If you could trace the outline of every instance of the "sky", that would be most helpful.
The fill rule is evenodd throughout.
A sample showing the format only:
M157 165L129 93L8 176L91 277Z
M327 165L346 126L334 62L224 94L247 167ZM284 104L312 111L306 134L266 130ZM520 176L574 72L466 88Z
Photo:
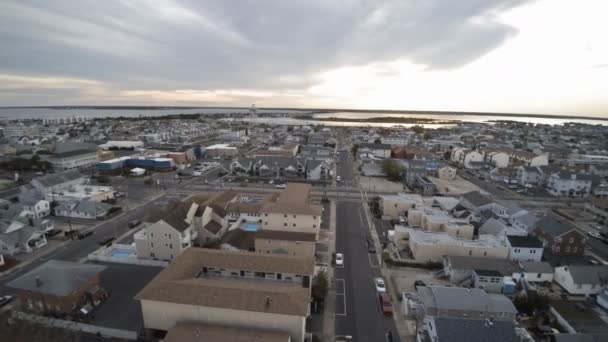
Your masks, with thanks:
M69 105L141 105L230 106L337 108L464 111L579 115L608 117L608 19L608 1L602 0L302 0L169 0L48 1L2 0L0 6L0 106Z

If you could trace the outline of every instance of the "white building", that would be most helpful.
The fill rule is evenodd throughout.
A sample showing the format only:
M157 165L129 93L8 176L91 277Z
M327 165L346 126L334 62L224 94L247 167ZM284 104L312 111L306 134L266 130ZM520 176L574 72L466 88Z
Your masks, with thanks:
M160 220L148 227L142 229L134 235L135 244L138 258L171 261L173 260L185 250L192 246L192 242L197 236L197 231L194 227L194 217L199 205L193 203L189 204L185 203L179 203L168 211L166 215Z
M520 262L521 271L519 277L524 279L531 283L539 282L542 283L549 283L553 282L554 278L554 272L553 268L549 263L545 262Z
M555 281L571 295L584 295L586 296L600 293L605 284L606 279L608 279L608 266L574 265L567 266L555 267Z
M506 237L506 244L509 249L509 259L516 261L529 261L540 262L542 258L543 250L543 245L541 241L534 237L530 236L518 236L512 235Z
M584 174L577 174L567 171L560 171L552 174L549 178L546 189L549 194L558 197L566 196L579 197L586 197L590 196L592 180L590 175Z
M411 209L424 206L424 202L422 197L418 194L399 193L398 195L380 195L380 206L382 209L382 214L385 219L398 219L400 215L405 215L406 212Z
M145 144L141 141L136 140L134 141L129 141L123 140L125 141L109 141L105 144L99 145L100 148L104 150L119 149L136 149L143 148Z
M378 158L386 159L391 157L391 146L387 144L379 144L368 143L359 145L358 154L365 153L369 153L375 157Z
M491 165L498 168L504 168L509 166L510 162L510 158L508 154L504 152L490 152L486 157L487 162Z
M456 176L457 172L456 168L450 165L445 165L438 168L438 178L444 180L453 180Z

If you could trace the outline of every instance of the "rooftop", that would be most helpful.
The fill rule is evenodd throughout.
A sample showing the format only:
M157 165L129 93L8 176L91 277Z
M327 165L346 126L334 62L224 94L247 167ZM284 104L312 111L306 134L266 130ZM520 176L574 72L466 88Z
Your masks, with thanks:
M475 206L478 207L493 203L493 200L487 196L486 196L482 194L478 191L472 191L462 195L463 198Z
M449 262L453 269L481 270L492 271L497 271L504 276L512 276L512 274L520 271L519 265L513 261L502 259L485 258L461 256L445 256L444 258Z
M233 342L287 342L291 339L287 333L267 330L260 330L242 327L235 327L205 324L196 322L178 322L174 327L170 329L164 339L165 342L224 342L228 341Z
M420 299L426 308L435 308L438 310L456 310L495 313L504 312L516 314L517 310L511 301L503 295L495 294L487 294L484 290L478 289L433 286L417 287L417 292Z
M479 342L485 342L489 341L498 342L520 342L520 338L516 335L514 323L510 321L489 321L482 319L469 319L457 318L438 317L434 318L438 342L456 341Z
M77 289L93 277L105 269L105 266L55 260L50 260L31 271L8 283L7 286L18 289L58 296L65 296Z
M302 183L288 183L286 188L277 198L270 201L262 208L262 212L309 215L321 216L322 212L322 206L309 203L309 195L312 188L311 185Z
M459 239L445 233L427 232L410 228L409 231L410 235L410 239L416 240L418 243L425 244L446 244L463 246L490 247L504 247L504 246L500 239L492 235L480 235L477 240L473 240Z
M506 237L508 238L509 243L512 247L531 248L543 248L543 245L541 241L534 237L530 236L520 236L510 235Z
M535 226L550 234L555 237L557 237L574 230L576 231L576 227L559 216L554 214L550 213L536 221Z

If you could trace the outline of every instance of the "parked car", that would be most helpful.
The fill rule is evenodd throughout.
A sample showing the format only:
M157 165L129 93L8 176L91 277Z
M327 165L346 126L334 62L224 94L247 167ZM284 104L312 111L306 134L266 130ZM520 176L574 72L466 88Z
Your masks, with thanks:
M514 190L518 188L518 186L516 185L509 185L508 188Z
M344 258L343 254L339 253L337 253L336 256L336 261L335 261L337 266L343 266L344 264Z
M392 315L393 313L393 309L392 302L390 298L390 296L385 293L378 293L378 297L379 303L381 307L382 313L388 315Z
M369 239L367 239L367 242L368 252L374 254L372 253L376 253L376 249L373 240Z
M83 239L87 237L92 235L93 234L93 230L89 230L91 231L82 232L77 235L78 239Z
M598 224L594 223L591 223L589 226L594 229L598 230L602 230L602 226Z
M419 287L423 287L427 285L422 281L420 280L417 280L414 282L414 286L415 288Z
M192 172L192 176L197 177L202 176L202 172L197 170L195 170Z
M336 176L336 181L339 182L341 181L341 177L340 176Z
M385 293L386 291L385 283L383 279L381 278L375 278L374 281L375 287L377 292L381 293Z
M141 224L141 221L139 220L133 220L129 222L128 227L130 228L134 228Z
M277 184L275 187L275 188L280 189L286 189L286 185L284 184Z
M50 230L45 232L45 236L48 237L46 238L51 237L59 234L63 231L59 229L52 229Z
M594 238L598 239L602 239L602 237L599 233L593 232L588 232L588 235Z
M0 297L0 307L2 307L11 302L14 298L14 296L10 295L7 295Z
M125 192L117 191L118 192L114 192L114 197L117 198L121 198L126 196L126 193Z
M114 237L107 237L109 238L102 239L99 243L100 246L106 246L112 243L116 238Z

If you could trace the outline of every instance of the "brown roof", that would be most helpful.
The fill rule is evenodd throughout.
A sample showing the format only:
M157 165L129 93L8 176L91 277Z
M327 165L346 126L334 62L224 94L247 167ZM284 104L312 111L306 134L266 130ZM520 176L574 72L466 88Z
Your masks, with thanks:
M212 325L195 322L178 322L174 327L170 329L164 339L165 342L234 342L288 342L291 338L286 332L282 332L267 330L261 330L243 327L233 327L216 325Z
M220 243L225 243L230 245L238 249L246 251L255 251L255 246L254 239L256 235L256 232L251 232L240 229L234 229L227 232L222 239Z
M314 266L312 259L279 255L260 255L248 252L234 252L197 248L193 247L186 250L137 294L136 299L223 308L238 310L275 313L287 315L306 316L310 299L310 289L297 284L268 281L261 281L230 278L204 278L198 277L203 266L215 266L248 270L294 273L299 274L312 274Z
M204 229L214 234L216 234L222 229L222 225L216 222L216 221L210 220L204 227Z
M263 230L259 230L255 236L255 238L274 240L297 241L316 242L316 233L298 232L287 231L269 230Z
M177 230L181 232L190 227L190 223L186 222L187 215L193 203L189 202L182 202L177 205L161 219L170 225Z
M322 207L319 205L309 204L308 202L311 189L311 185L300 183L288 183L287 188L279 195L277 199L266 204L261 211L264 212L294 214L313 215L320 216L322 212Z

